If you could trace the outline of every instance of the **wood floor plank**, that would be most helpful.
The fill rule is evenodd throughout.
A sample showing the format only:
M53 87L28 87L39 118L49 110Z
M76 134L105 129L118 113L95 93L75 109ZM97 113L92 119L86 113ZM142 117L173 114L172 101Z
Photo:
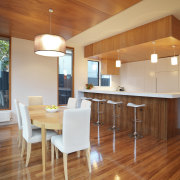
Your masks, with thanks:
M105 125L99 127L91 124L91 162L92 172L90 175L89 172L85 153L82 152L80 158L77 158L77 154L75 153L68 155L68 176L70 180L132 180L180 180L180 135L179 135L166 141L157 139L146 135L145 137L136 141L128 136L129 131L120 131L115 133L107 128L110 127ZM64 180L63 157L61 153L59 153L59 159L54 159L54 166L51 165L51 156L50 147L47 153L47 165L45 174L42 170L41 147L41 143L32 144L32 149L29 167L25 168L26 152L23 158L21 158L20 153L21 149L18 148L17 138L18 132L17 124L8 126L0 127L0 180L39 180L41 179Z

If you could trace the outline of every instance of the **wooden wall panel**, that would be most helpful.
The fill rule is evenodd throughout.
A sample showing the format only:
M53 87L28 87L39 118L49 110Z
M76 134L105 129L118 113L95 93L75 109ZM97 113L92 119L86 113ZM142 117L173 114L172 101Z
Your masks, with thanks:
M145 137L149 135L159 139L167 139L176 135L177 134L176 130L177 126L177 99L152 98L148 97L123 96L119 95L98 94L94 93L85 93L85 96L88 97L102 99L117 101L121 101L124 103L116 107L116 113L120 115L116 120L117 126L122 131L130 130L128 132L132 132L134 124L133 125L134 113L134 108L127 107L127 103L131 102L137 104L146 104L146 106L142 108L137 108L137 118L143 121L143 123L137 123L137 131L142 133ZM104 112L100 119L104 124L108 124L110 128L113 122L112 115L112 105L105 103L100 105L102 111L104 108ZM93 102L92 103L91 121L96 123L97 119L97 103Z
M146 60L150 59L150 55L153 53L154 46L159 58L173 56L172 45L176 45L176 55L180 54L180 21L173 16L168 16L161 19L144 25L128 31L108 38L94 43L84 47L85 57L90 57L93 59L105 60L104 59L114 60L118 58L117 50L119 50L120 58L123 63L139 61ZM152 40L156 42L155 47L152 43Z
M172 26L172 36L180 40L180 20L179 20L173 16L171 20Z
M168 37L172 35L171 32L171 21L173 17L174 16L168 16L166 17L161 19L144 25L128 31L111 37L92 44L85 46L85 52L84 56L87 57L96 55L111 51L120 49L148 42ZM88 48L89 52L93 52L91 55L87 53L86 54Z
M167 123L167 128L169 133L168 134L168 138L171 137L175 136L177 133L177 127L178 111L178 100L176 99L170 99L166 100L168 101L167 105L168 115L167 119L169 120ZM176 126L173 125L175 124Z

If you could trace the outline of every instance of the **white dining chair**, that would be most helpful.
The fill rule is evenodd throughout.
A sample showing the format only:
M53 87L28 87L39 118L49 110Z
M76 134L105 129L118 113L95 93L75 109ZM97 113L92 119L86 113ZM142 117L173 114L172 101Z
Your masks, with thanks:
M63 154L64 172L65 176L65 180L68 180L67 165L67 160L68 154L75 152L82 151L80 150L85 150L86 152L87 161L88 161L89 172L91 172L90 153L90 113L91 109L89 108L84 109L78 108L80 109L68 109L64 111L63 118L63 126L62 135L53 136L51 139L51 158L52 166L54 163L54 147L58 148Z
M14 99L14 101L16 113L18 125L18 130L19 128L18 135L18 147L20 147L22 143L22 120L19 107L19 101L16 99ZM38 129L40 128L31 124L31 128L34 129Z
M43 105L43 97L41 96L28 96L28 104L29 106L38 105Z
M22 137L23 135L22 148L21 157L23 157L25 148L25 144L27 143L27 152L26 163L26 167L28 166L31 152L31 144L40 142L42 141L41 130L42 129L32 129L31 126L31 122L27 106L21 103L19 103L20 111L22 119ZM46 130L46 140L50 140L52 136L54 136L58 134L54 131L50 130Z
M77 103L77 99L75 98L70 97L68 100L67 106L62 106L60 107L65 107L71 109L76 108Z
M86 100L82 100L80 108L91 108L91 101Z

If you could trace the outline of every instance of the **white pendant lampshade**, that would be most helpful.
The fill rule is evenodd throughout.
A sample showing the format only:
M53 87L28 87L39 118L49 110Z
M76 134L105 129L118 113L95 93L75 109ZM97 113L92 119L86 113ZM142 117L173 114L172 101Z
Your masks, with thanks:
M117 50L118 55L118 59L116 61L116 66L117 68L121 67L121 61L119 56L120 54L120 50Z
M116 60L116 67L121 67L121 60Z
M151 54L151 63L157 63L158 61L158 55L156 54Z
M48 56L55 57L64 56L64 55L66 51L66 44L64 38L61 37L56 35L47 34L43 34L35 37L34 44L34 50L36 54L44 56Z
M178 57L175 56L175 50L176 46L174 44L172 47L174 52L174 56L172 57L171 58L171 65L178 65Z
M157 63L158 61L158 56L155 52L155 44L156 44L154 40L153 43L152 41L154 53L152 54L151 55L151 63Z
M175 55L174 57L171 57L171 65L177 65L178 63L178 59Z
M35 37L34 44L34 52L39 55L46 56L55 57L64 56L66 51L66 46L65 39L61 37L56 35L52 35L51 32L51 13L54 11L51 9L49 9L50 17L50 34L46 34L38 35Z

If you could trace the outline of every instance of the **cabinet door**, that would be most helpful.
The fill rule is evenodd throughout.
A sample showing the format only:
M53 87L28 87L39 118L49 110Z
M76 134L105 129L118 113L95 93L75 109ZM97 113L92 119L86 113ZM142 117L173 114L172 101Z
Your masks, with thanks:
M163 93L178 92L178 85L179 87L178 78L178 71L168 71L170 72L164 71L166 72L160 72L156 74L157 82L157 92L159 93Z
M116 61L114 60L101 60L101 74L106 75L119 75L120 71L120 68L116 68Z

